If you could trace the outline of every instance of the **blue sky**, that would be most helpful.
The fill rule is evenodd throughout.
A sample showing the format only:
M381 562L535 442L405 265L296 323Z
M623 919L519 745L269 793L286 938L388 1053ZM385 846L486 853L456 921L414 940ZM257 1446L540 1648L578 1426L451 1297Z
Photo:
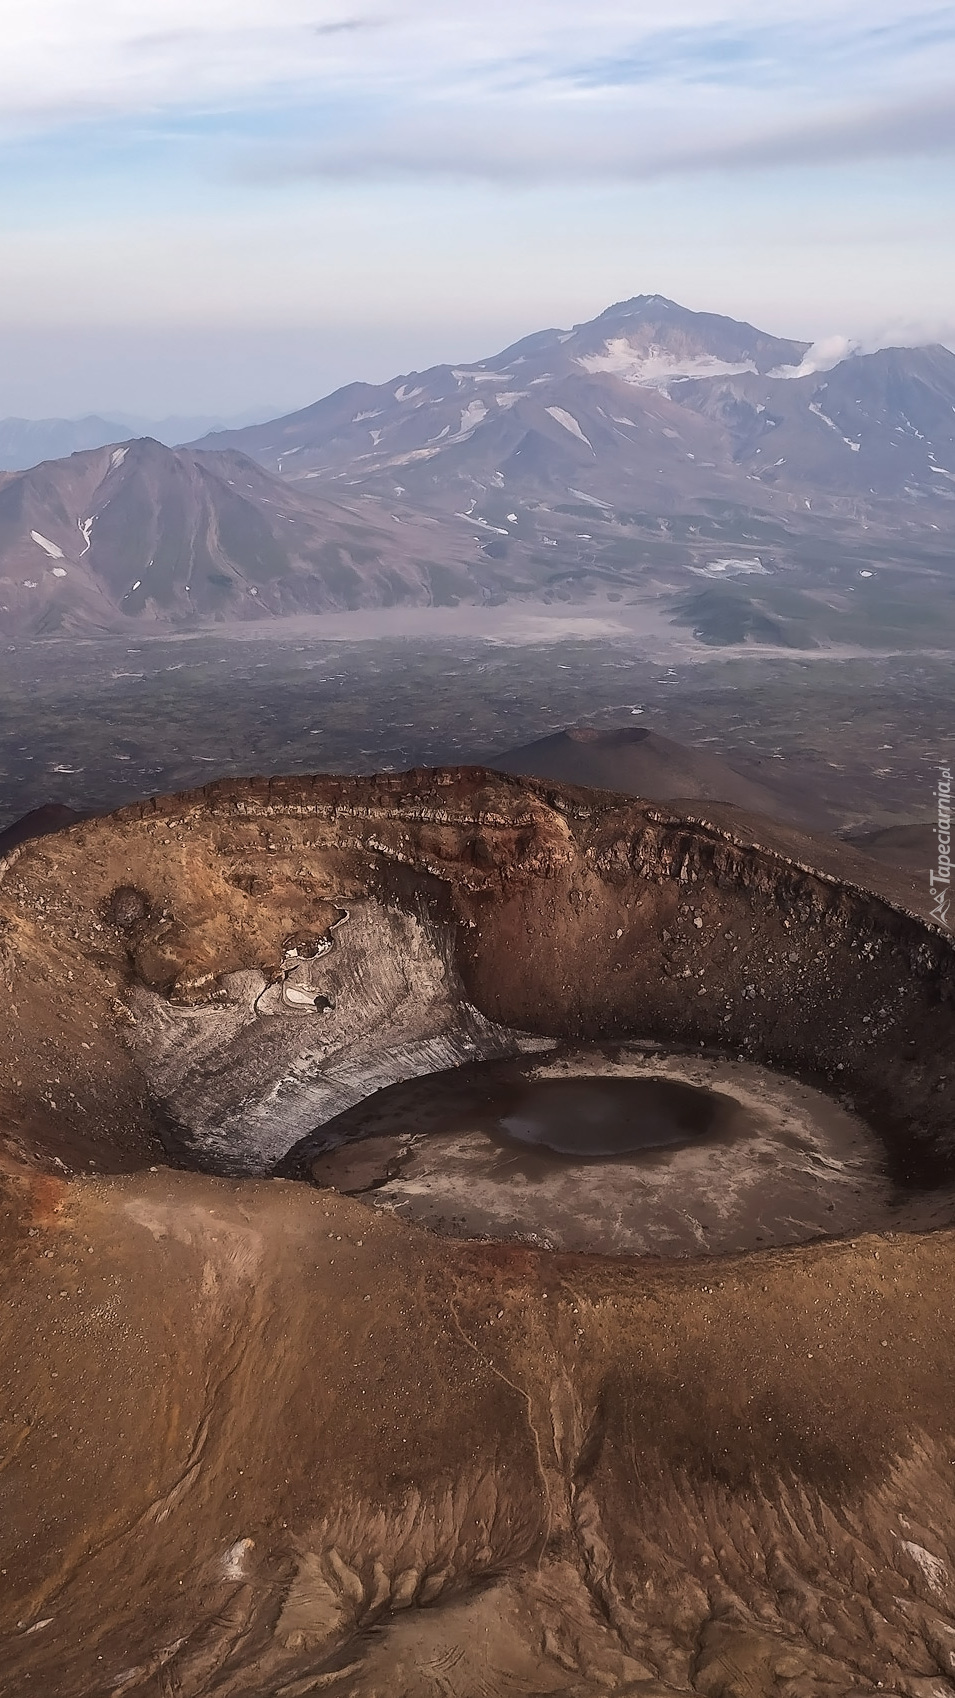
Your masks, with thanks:
M647 291L750 319L781 333L877 342L955 337L955 6L821 0L672 0L665 11L642 0L487 0L478 8L447 0L268 0L101 0L94 12L69 0L33 0L0 26L0 415L123 410L153 413L298 406L354 376L380 378L442 358L478 357L532 329L591 317L612 300Z

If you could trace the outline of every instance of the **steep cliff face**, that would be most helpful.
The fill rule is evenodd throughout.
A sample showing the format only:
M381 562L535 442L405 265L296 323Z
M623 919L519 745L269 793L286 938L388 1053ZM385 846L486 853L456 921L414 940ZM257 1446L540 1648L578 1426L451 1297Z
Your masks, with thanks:
M104 1692L294 1698L325 1688L363 1698L538 1694L803 1698L884 1692L930 1698L950 1690L955 1623L952 1450L955 1439L955 1233L885 1232L771 1251L678 1264L442 1240L327 1190L234 1175L268 1169L300 1131L386 1082L463 1057L525 1053L545 1039L657 1038L806 1076L858 1107L883 1138L894 1173L951 1195L954 953L950 939L859 879L860 860L752 822L676 818L666 809L470 771L365 779L223 783L86 823L18 850L0 869L2 1236L4 1255L0 1632L8 1690L96 1698ZM216 1165L227 1178L169 1168Z

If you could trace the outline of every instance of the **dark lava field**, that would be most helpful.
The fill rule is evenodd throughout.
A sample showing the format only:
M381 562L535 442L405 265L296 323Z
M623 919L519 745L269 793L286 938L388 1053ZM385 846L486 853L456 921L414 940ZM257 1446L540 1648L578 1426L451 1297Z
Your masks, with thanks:
M771 785L832 829L883 827L931 819L937 767L944 762L951 725L950 657L917 654L788 656L664 648L655 660L652 639L571 633L545 640L475 640L457 635L329 642L311 621L299 636L203 636L122 641L20 643L4 653L0 677L0 829L34 807L57 801L83 812L103 812L146 795L188 787L221 775L399 770L414 766L482 760L569 726L647 726L681 742L731 759L738 772Z

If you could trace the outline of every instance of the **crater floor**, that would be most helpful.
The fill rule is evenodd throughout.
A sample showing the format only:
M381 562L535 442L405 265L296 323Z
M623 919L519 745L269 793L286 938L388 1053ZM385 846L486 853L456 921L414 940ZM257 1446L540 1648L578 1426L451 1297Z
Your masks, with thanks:
M830 1094L745 1061L655 1044L556 1046L550 1055L474 1064L392 1086L327 1123L293 1149L282 1167L441 1234L608 1255L690 1256L754 1250L858 1231L908 1230L955 1222L955 1189L902 1189L888 1172L883 1145L861 1117ZM613 1090L627 1083L662 1086L660 1101L613 1100ZM521 1120L564 1146L563 1153L514 1137ZM594 1154L593 1143L626 1143L629 1127L634 1145L649 1135L650 1147ZM666 1099L666 1090L695 1094Z

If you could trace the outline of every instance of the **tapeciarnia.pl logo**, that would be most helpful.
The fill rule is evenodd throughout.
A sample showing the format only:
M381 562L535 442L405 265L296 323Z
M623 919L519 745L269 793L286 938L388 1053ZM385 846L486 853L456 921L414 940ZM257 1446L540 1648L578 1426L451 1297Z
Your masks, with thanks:
M951 870L951 772L948 767L939 768L939 778L937 790L937 866L929 875L931 902L931 918L947 927L950 896Z

